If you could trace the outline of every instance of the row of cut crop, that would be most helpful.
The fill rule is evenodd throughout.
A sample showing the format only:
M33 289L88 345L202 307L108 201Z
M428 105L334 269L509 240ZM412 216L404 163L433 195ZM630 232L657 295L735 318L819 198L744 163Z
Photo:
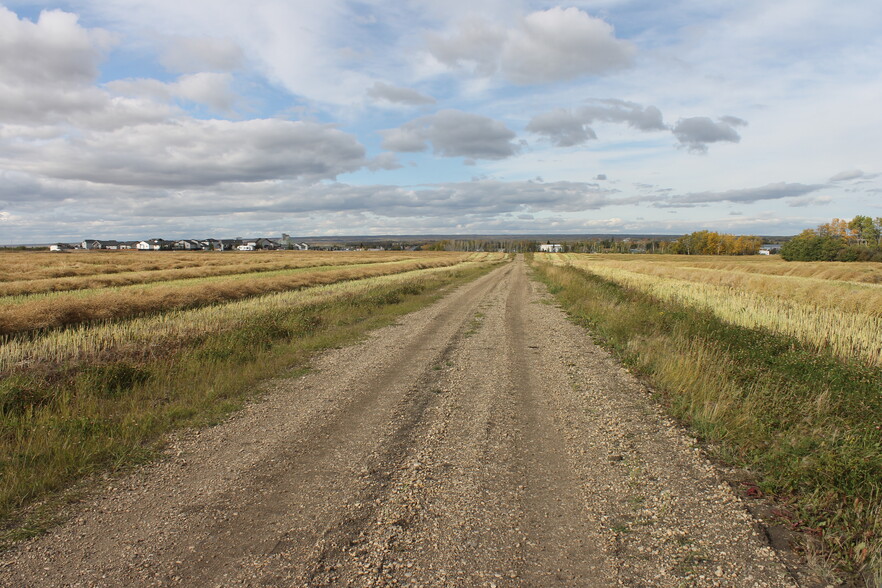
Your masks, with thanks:
M454 265L461 262L467 255L461 254L452 256L428 256L420 260L370 264L304 272L293 270L279 275L255 276L251 279L238 279L234 276L216 281L201 279L190 285L165 287L162 283L118 290L98 291L90 297L76 292L63 297L53 297L0 306L0 334L9 335L41 329L62 327L91 321L114 320L178 309L190 308L304 287L402 272L416 269Z
M94 289L219 276L267 272L301 268L378 263L399 261L418 258L419 255L393 254L363 258L342 253L301 253L291 255L287 254L251 259L243 255L229 254L224 256L226 263L189 264L185 267L149 270L125 271L116 271L109 273L91 273L70 277L26 278L0 282L0 297Z
M570 261L575 266L589 271L608 280L644 291L662 300L669 300L711 311L720 318L737 325L752 328L762 328L797 338L820 349L830 349L838 356L850 361L855 359L882 366L882 317L807 303L732 286L667 277L623 269L571 256Z

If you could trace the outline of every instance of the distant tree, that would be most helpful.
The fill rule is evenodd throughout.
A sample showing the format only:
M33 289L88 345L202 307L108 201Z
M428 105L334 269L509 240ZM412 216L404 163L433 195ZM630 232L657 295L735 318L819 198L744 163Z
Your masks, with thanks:
M782 258L789 261L882 261L882 219L859 215L848 221L836 218L830 222L821 224L815 229L807 229L784 244L781 249Z

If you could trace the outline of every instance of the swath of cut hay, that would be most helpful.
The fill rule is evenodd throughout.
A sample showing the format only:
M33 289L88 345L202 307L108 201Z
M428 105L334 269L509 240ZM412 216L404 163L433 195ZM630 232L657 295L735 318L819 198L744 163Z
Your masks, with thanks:
M794 337L819 349L827 349L846 360L859 359L873 365L882 365L882 289L876 286L806 277L758 275L733 271L696 269L691 258L680 259L679 266L669 263L656 264L651 260L624 262L599 256L569 254L556 263L568 263L620 284L639 289L661 299L674 301L708 310L724 320L747 328L762 328Z
M33 277L47 274L63 274L66 267L76 262L33 268L16 275L14 279L0 280L0 297L112 287L186 279L253 273L261 273L289 269L389 262L418 259L420 255L384 254L361 257L343 253L305 252L276 252L271 255L249 253L240 254L232 253L215 254L207 253L190 255L200 255L203 262L182 260L173 267L154 269L132 269L116 266L105 268L96 265L83 269L85 273L72 276L54 275L47 277ZM22 257L23 254L0 254L0 264L12 257ZM173 253L141 253L141 257L177 255ZM79 253L77 257L103 255L95 253ZM223 260L210 259L209 255L224 256ZM56 255L50 262L65 257Z
M436 254L412 261L364 264L358 266L309 272L298 272L266 277L248 275L249 279L245 280L231 276L224 280L212 283L201 282L182 287L172 287L158 283L134 289L104 292L98 291L92 296L71 295L23 302L19 304L0 306L0 334L9 335L41 329L54 328L101 320L113 320L178 309L190 308L287 290L427 268L454 265L467 258L468 254Z

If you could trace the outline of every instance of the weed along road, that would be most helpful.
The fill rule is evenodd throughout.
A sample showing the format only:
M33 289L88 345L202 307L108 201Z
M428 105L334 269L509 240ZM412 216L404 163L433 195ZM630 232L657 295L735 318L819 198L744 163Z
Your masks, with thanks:
M220 425L180 436L172 444L167 458L112 484L63 525L2 555L1 586L401 586L795 586L748 512L691 440L657 409L646 389L565 317L539 283L531 281L521 258L451 292L438 302L370 335L363 343L321 354L308 374L268 382L266 396Z

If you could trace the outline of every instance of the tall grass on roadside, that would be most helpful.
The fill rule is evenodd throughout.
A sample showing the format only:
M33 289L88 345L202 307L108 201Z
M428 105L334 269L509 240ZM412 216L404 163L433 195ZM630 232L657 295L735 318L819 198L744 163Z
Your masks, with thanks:
M750 328L765 328L781 334L792 336L821 350L829 350L845 360L859 358L873 365L882 366L882 290L873 286L842 286L838 284L814 286L812 294L800 297L801 287L791 288L784 284L764 285L769 278L745 280L738 276L713 278L687 270L672 273L670 268L653 269L649 263L637 264L626 269L590 260L580 256L571 256L569 260L573 265L620 284L638 289L659 298L710 311L725 321ZM802 280L806 278L776 278L776 280Z
M258 381L303 364L313 351L342 344L436 299L443 288L469 280L491 269L494 263L465 263L455 267L429 269L283 293L208 308L172 313L138 321L130 342L107 332L127 327L123 323L80 328L78 336L58 343L76 346L93 338L102 340L99 354L83 354L72 348L48 358L41 358L39 345L20 355L21 362L5 363L6 373L0 387L0 544L32 535L41 525L22 508L93 473L116 469L151 458L160 446L162 435L174 428L212 422L237 407L253 392Z
M715 443L721 458L759 473L762 489L793 505L796 522L818 534L823 549L844 571L869 578L882 573L873 555L882 552L882 433L882 368L848 361L763 328L749 328L724 321L712 312L672 300L661 299L636 287L620 284L581 269L536 262L536 270L568 312L663 393L675 415L687 421L702 437Z
M772 273L751 271L756 267L765 267L755 262L731 262L724 264L698 264L685 262L677 263L666 262L656 263L652 257L643 256L640 260L630 262L602 257L574 254L567 254L558 263L571 263L579 267L622 270L632 273L731 288L742 291L746 291L772 299L797 302L803 304L882 317L882 285L812 276L782 275ZM867 264L862 265L878 265L882 272L882 264Z
M246 280L236 276L200 280L183 286L156 284L109 291L98 290L92 294L74 293L64 296L39 297L16 304L0 305L0 335L9 335L42 329L54 328L96 321L117 320L180 309L186 309L306 287L391 274L426 268L451 266L464 261L464 254L452 256L436 256L423 259L371 264L309 271L293 270L274 275L254 276L248 273Z

